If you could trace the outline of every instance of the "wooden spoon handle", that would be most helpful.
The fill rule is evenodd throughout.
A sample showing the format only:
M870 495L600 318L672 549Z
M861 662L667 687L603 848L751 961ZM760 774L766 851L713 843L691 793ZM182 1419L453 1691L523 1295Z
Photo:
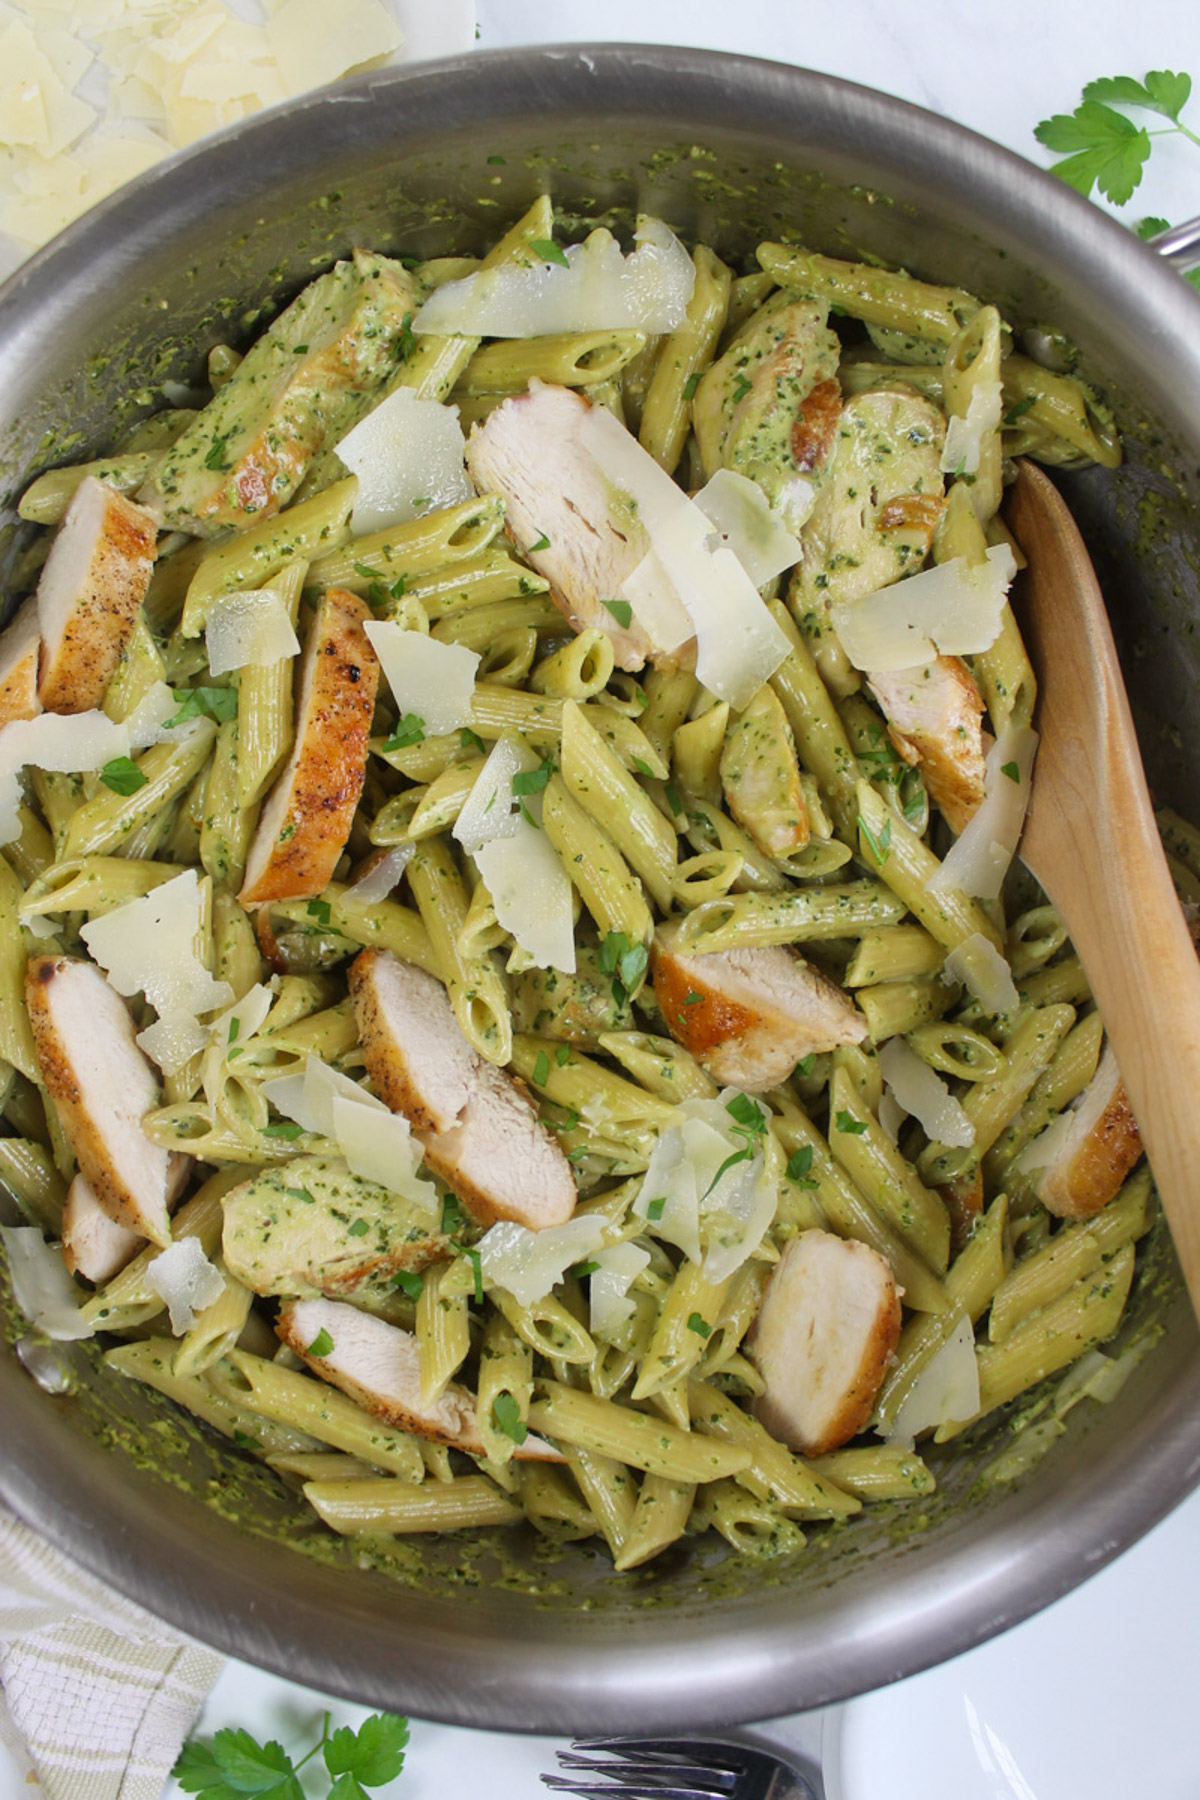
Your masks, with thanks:
M1105 1024L1151 1164L1194 1308L1200 1319L1200 966L1162 850L1107 616L1085 547L1067 507L1045 475L1025 463L1013 493L1009 519L1028 556L1021 623L1038 675L1042 738L1021 855L1067 924Z

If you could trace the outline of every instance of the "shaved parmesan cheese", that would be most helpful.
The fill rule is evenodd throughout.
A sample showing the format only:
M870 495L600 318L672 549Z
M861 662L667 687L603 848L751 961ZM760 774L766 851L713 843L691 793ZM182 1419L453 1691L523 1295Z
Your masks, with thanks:
M893 1037L884 1044L879 1053L879 1067L889 1090L904 1113L916 1118L930 1139L949 1147L968 1147L975 1142L975 1130L961 1103L953 1096L944 1080L899 1037Z
M170 688L164 681L153 683L134 710L123 722L129 741L130 752L136 752L162 741L174 740L178 728L169 731L164 729L166 721L180 711L180 704Z
M511 735L497 740L478 773L465 802L452 828L452 835L469 854L475 855L481 846L497 838L515 836L520 817L512 780L520 772L531 772L539 766L539 759L524 743Z
M536 792L518 799L513 790L514 776L538 769L541 760L515 737L498 739L481 768L451 833L473 857L491 897L498 921L539 967L553 967L570 974L576 970L572 886L559 858L541 828L542 795Z
M722 545L734 553L755 586L760 588L800 560L802 551L800 542L783 524L757 483L731 469L719 469L693 500L715 528ZM794 523L801 524L815 501L816 485L799 479L800 495L790 498ZM806 488L810 496L807 508L795 509L795 498L802 498Z
M1014 1161L1014 1168L1025 1175L1039 1172L1057 1159L1066 1148L1078 1123L1073 1105L1060 1114L1022 1149Z
M270 988L262 983L257 983L239 1000L212 1023L210 1030L213 1042L231 1047L246 1043L258 1033L270 1012L275 998Z
M956 475L978 473L983 437L999 430L1002 417L1002 383L998 381L979 381L973 387L965 417L953 416L949 417L940 466L941 470Z
M37 1226L0 1227L0 1236L6 1252L13 1295L18 1307L30 1323L53 1339L71 1340L92 1336L95 1328L85 1319L80 1307L83 1294L66 1269L59 1248L48 1243Z
M539 967L574 973L576 966L572 886L561 861L542 829L518 814L514 835L494 838L474 852L475 861L492 900L498 922Z
M470 724L479 654L458 644L445 643L416 631L408 631L392 621L366 621L364 629L378 656L400 715L413 714L419 718L427 735L443 734Z
M407 1198L432 1216L440 1214L440 1200L433 1182L417 1177L421 1156L420 1146L412 1137L407 1118L374 1103L373 1098L360 1089L353 1098L337 1092L332 1100L332 1133L352 1173Z
M529 1306L549 1294L570 1266L591 1257L603 1244L606 1221L599 1217L578 1216L562 1224L535 1231L514 1222L503 1221L491 1227L477 1243L482 1275L489 1285L506 1289L522 1306Z
M303 1072L268 1079L261 1083L259 1091L268 1104L285 1118L300 1125L305 1131L320 1136L320 1128L312 1111L305 1101L305 1081Z
M222 1274L208 1259L197 1236L185 1236L169 1245L150 1261L146 1271L146 1284L167 1306L173 1336L181 1336L195 1324L196 1315L221 1297L225 1284Z
M597 1251L592 1259L596 1265L591 1274L589 1291L590 1313L589 1322L591 1333L610 1339L634 1314L634 1302L628 1295L633 1283L651 1261L650 1252L635 1244L626 1242Z
M304 1068L303 1103L306 1113L314 1122L312 1127L325 1137L336 1141L335 1104L339 1098L371 1110L388 1113L385 1104L349 1077L336 1070L317 1056L309 1055Z
M356 66L390 54L400 48L404 40L393 19L378 0L338 0L335 30L331 32L328 0L284 0L267 23L267 39L278 62L287 92L291 96L332 81Z
M187 870L145 895L83 926L80 933L92 957L105 971L117 992L127 997L141 991L163 1019L182 1014L194 1015L228 1005L234 996L228 982L215 980L200 958L199 947L205 940L203 899L196 870Z
M675 1245L693 1262L699 1262L701 1256L699 1230L699 1198L695 1173L687 1157L682 1132L678 1127L669 1127L661 1132L650 1157L640 1189L630 1208L634 1215L646 1220L654 1236Z
M102 768L106 762L129 752L128 732L101 712L94 710L71 715L43 713L33 719L11 721L0 730L0 843L8 843L20 834L19 806L21 797L18 775L22 767L31 766L53 771L75 773Z
M739 560L728 548L708 549L712 523L607 410L596 406L580 419L579 440L608 480L633 497L639 520L649 533L655 555L692 623L697 645L696 673L703 685L735 707L742 708L787 655L788 643Z
M620 593L631 605L634 615L653 645L663 652L673 651L694 638L695 629L691 616L676 590L658 554L651 548L622 584Z
M397 885L416 848L415 842L406 842L389 849L372 862L367 870L348 890L348 895L358 902L375 903L389 896Z
M384 399L336 445L337 456L359 480L352 513L352 528L357 535L372 532L472 497L473 490L464 466L465 440L459 423L457 408L418 396L412 388L400 387Z
M985 764L985 790L982 802L927 885L933 893L956 889L972 897L997 899L1020 838L1031 791L1031 773L1039 737L1031 727L1008 724L990 749Z
M208 1032L193 1015L186 1012L172 1012L137 1034L136 1043L167 1077L180 1073L192 1057L203 1053L210 1040Z
M209 671L212 676L219 676L247 666L265 667L299 654L300 644L281 595L273 588L238 590L221 596L212 603L205 632Z
M1017 566L1008 545L989 548L986 562L972 567L961 556L924 570L858 599L838 604L831 610L835 633L850 662L860 670L885 672L917 667L939 652L949 655L977 654L989 648L999 633L1004 603Z
M431 295L413 319L414 332L512 338L626 328L649 333L669 333L682 321L696 281L692 259L674 234L659 220L641 218L635 236L636 250L626 258L608 230L595 230L584 242L565 249L566 266L539 258L524 264L513 261L444 284Z
M910 1445L921 1432L941 1426L962 1424L977 1415L980 1405L980 1388L974 1334L970 1319L965 1314L919 1376L897 1412L888 1441Z
M654 1235L677 1245L694 1263L703 1260L704 1275L711 1281L722 1281L732 1274L759 1245L774 1216L777 1198L776 1182L766 1173L764 1157L742 1131L735 1130L728 1102L746 1098L730 1088L716 1100L689 1100L679 1108L679 1121L661 1132L631 1211L645 1219Z
M1014 1011L1019 1006L1019 997L1008 962L982 933L973 933L945 958L943 981L962 983L988 1014L993 1016Z

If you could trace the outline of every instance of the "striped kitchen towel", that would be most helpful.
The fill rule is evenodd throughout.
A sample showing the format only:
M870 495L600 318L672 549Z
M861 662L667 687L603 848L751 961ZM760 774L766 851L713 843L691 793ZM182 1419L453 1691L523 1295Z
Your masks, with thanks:
M223 1663L217 1654L179 1634L81 1569L0 1507L0 1736L26 1777L37 1780L47 1800L160 1800L164 1781Z

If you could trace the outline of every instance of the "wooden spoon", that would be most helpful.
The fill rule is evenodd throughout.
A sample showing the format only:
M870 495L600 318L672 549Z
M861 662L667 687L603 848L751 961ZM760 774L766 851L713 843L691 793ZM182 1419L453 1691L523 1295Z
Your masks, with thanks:
M1020 624L1038 677L1040 742L1020 855L1068 926L1105 1025L1156 1181L1194 1310L1200 1320L1200 966L1163 854L1104 604L1084 543L1062 498L1041 470L1022 462L1007 516L1030 565L1021 578Z

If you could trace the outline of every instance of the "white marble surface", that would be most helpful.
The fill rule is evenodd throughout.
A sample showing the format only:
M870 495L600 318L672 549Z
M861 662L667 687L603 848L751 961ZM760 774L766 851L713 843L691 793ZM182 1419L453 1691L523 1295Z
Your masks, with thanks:
M1111 1568L1047 1612L982 1649L830 1715L827 1732L829 1800L1125 1800L1134 1793L1160 1800L1193 1800L1200 1791L1200 1738L1194 1730L1191 1676L1200 1639L1200 1498L1195 1498ZM770 57L861 81L961 121L1041 163L1047 159L1031 134L1040 117L1074 108L1085 80L1168 66L1200 73L1200 9L1193 0L1140 0L1136 7L1110 0L1047 0L1036 10L963 5L961 0L844 0L823 9L794 0L693 1L688 7L652 0L478 0L482 47L596 39L688 44ZM547 1740L517 1740L415 1724L408 1768L395 1787L396 1800L452 1800L486 1791L490 1800L533 1800L554 1748ZM204 1729L232 1722L299 1741L296 1726L320 1717L321 1697L231 1664L205 1712ZM1200 148L1172 139L1156 148L1146 181L1123 217L1154 213L1178 220L1200 212ZM0 1800L19 1800L15 1774L0 1750ZM338 1722L361 1714L334 1702ZM1190 111L1200 123L1200 97Z

